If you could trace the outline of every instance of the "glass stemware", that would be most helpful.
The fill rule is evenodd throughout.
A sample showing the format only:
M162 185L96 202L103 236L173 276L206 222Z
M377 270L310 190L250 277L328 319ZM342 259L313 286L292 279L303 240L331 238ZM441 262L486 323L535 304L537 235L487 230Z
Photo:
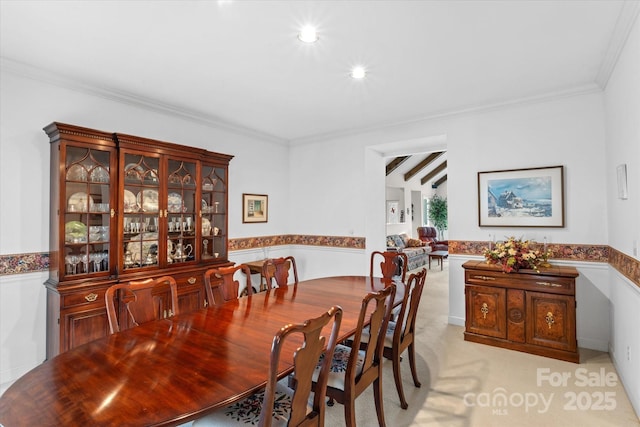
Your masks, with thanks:
M88 254L83 254L78 256L79 260L79 264L82 264L82 271L80 272L87 273L89 272L89 259Z
M109 269L109 256L108 252L105 252L101 254L101 266L103 263L103 269L106 271L110 270Z
M72 269L70 273L74 275L77 274L77 266L80 262L80 257L77 255L67 255L65 258L66 262L71 265Z
M90 261L93 262L93 272L97 272L101 271L102 254L100 253L91 253L89 256Z

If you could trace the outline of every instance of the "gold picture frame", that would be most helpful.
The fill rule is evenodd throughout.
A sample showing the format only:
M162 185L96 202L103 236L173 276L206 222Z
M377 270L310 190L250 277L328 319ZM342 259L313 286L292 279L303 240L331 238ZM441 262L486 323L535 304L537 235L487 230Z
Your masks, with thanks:
M264 223L268 222L268 195L256 194L249 194L245 193L242 195L243 201L243 223Z

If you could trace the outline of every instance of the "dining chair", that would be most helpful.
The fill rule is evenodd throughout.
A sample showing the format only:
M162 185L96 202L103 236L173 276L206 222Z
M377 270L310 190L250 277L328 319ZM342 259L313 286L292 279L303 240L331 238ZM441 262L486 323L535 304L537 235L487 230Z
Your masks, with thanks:
M193 427L240 425L257 424L261 427L280 426L309 426L324 427L325 405L324 397L330 365L330 359L326 359L322 364L316 377L316 383L312 384L312 377L315 373L318 361L324 351L333 352L335 347L342 317L342 307L334 306L318 317L310 319L300 324L289 324L281 328L275 335L273 340L267 379L265 390L207 415L193 422ZM292 334L302 334L303 343L293 352L293 389L286 386L283 380L278 381L279 362L285 340ZM322 334L322 329L333 320L329 339ZM312 405L308 404L313 385L317 391L314 395Z
M383 356L392 361L395 384L402 408L407 409L408 405L404 393L400 369L401 356L408 348L409 362L415 387L422 387L417 375L415 360L415 326L417 313L428 271L424 268L417 273L411 274L405 285L405 290L399 313L394 321L389 321L384 340ZM365 349L370 341L369 331L365 328L362 335L360 349Z
M407 255L401 252L387 251L382 252L380 251L373 251L371 255L370 270L370 276L374 277L376 272L375 269L375 264L377 259L381 259L380 266L383 279L392 279L397 276L401 276L402 283L404 283L406 277L408 262Z
M262 267L262 276L265 278L267 289L270 289L274 287L273 281L275 281L278 287L288 286L289 278L289 270L293 270L294 280L293 285L298 285L298 276L295 258L291 256L271 259L266 259Z
M205 283L205 289L209 306L220 305L227 301L238 298L243 295L252 295L254 291L251 279L251 273L249 267L244 264L239 264L234 266L222 267L210 269L204 273ZM246 284L243 290L240 292L240 284L238 280L234 280L234 276L237 271L242 271L246 278ZM222 280L212 280L213 277Z
M157 278L116 284L108 288L105 293L105 299L110 330L112 334L128 328L142 324L157 319L170 317L178 314L177 283L170 275ZM121 308L121 314L124 314L125 308L127 314L123 316L118 316L115 303L115 299L117 291ZM166 288L167 284L169 288L169 295L167 295Z
M382 392L382 353L384 341L384 331L386 331L396 290L396 284L391 284L383 290L370 293L363 299L352 347L342 344L337 344L333 353L329 352L325 354L332 354L330 371L327 379L326 394L329 399L328 405L332 406L334 401L341 403L344 407L346 427L355 426L355 399L373 384L374 399L379 426L385 427ZM364 350L360 350L360 342L363 329L368 323L370 330L370 338L372 342L377 341L379 345L373 346L367 346ZM321 370L324 365L325 359L324 354L316 368L314 379L319 381ZM315 392L321 394L320 387Z

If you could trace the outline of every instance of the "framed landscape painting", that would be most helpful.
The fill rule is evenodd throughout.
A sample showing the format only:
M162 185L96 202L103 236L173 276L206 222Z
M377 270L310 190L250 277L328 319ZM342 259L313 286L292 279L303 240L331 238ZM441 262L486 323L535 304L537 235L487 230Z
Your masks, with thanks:
M564 227L564 189L563 166L478 172L478 192L479 226L530 227Z
M268 221L268 195L248 194L243 194L243 223L263 223Z

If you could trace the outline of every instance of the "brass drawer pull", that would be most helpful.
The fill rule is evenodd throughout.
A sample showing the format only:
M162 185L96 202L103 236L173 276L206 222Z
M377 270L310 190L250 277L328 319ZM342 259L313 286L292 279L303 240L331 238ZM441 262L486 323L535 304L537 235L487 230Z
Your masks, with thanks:
M540 285L550 287L563 287L561 286L563 285L554 283L548 282L534 282L538 285Z
M91 293L85 296L85 300L89 302L93 302L97 300L98 296L99 295L95 293Z
M197 278L195 277L189 277L187 280L188 283L193 285L194 284L197 282Z
M485 281L492 281L496 279L494 277L484 276L472 276L473 279L479 279Z

